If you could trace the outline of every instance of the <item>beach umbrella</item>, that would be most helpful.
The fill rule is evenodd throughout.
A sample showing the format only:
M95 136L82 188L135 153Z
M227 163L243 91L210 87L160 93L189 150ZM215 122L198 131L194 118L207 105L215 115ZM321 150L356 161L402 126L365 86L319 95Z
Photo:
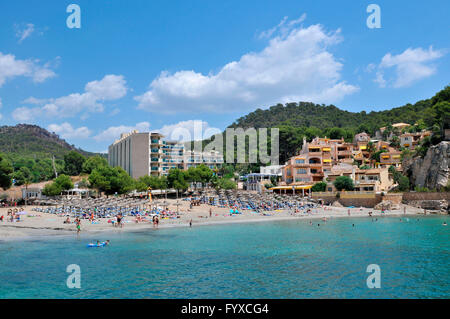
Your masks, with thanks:
M27 215L28 213L29 212L22 211L15 214L18 215Z

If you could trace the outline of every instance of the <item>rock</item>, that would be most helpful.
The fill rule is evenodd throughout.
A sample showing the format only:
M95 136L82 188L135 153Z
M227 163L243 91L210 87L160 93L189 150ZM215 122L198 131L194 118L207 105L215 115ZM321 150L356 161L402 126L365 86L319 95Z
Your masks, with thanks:
M431 190L433 189L440 190L447 186L449 184L450 176L450 141L443 141L438 144L430 147L427 152L424 158L417 157L404 163L403 171L405 175L409 176L411 181L414 186L425 187Z
M449 204L448 201L443 199L444 200L417 200L411 201L410 200L409 205L420 208L428 210L439 211L444 212L448 212L449 208Z
M332 205L334 207L343 207L343 206L339 201L335 201Z
M374 209L379 210L396 210L400 209L400 205L394 203L388 200L383 200L383 201L379 203L374 206Z

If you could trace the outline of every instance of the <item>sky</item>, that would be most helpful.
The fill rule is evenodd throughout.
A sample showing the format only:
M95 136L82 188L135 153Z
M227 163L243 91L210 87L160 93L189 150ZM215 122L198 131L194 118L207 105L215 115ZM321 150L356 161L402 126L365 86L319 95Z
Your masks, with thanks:
M240 117L259 108L263 109L279 103L304 101L336 105L342 109L356 112L388 109L431 97L449 84L450 58L450 1L423 1L365 1L283 0L277 1L253 0L239 1L195 0L191 1L105 0L16 0L0 2L0 125L36 124L58 134L72 144L92 152L106 152L109 145L123 133L136 129L140 131L158 131L172 139L189 138L175 133L181 128L193 133L194 126L200 127L200 137L207 137L224 129ZM80 7L80 28L69 28L67 21L74 11L66 9L71 3ZM373 11L366 8L371 4L377 4L380 10L379 20L372 20ZM368 17L371 22L380 21L380 28L368 28Z

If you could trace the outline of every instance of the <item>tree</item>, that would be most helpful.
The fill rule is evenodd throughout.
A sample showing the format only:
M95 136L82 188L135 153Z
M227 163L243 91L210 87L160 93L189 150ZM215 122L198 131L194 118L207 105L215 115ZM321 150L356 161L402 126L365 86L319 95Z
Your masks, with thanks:
M13 168L10 162L3 157L1 153L0 155L0 187L4 189L8 189L11 186L12 182L10 174L13 172Z
M83 165L86 160L84 156L79 153L75 151L71 151L64 155L64 170L65 174L72 176L79 176L83 169Z
M237 187L236 183L232 180L227 178L220 178L218 181L217 188L222 189L226 189L224 190L231 189L236 189Z
M135 181L130 177L126 171L119 167L102 166L94 170L90 175L88 180L89 180L91 187L96 189L101 192L105 192L107 194L124 194L132 190L135 186Z
M325 182L319 182L315 184L314 184L311 189L312 192L324 192L326 191L327 183Z
M402 175L399 179L398 182L398 190L401 191L408 191L410 188L409 178L405 176Z
M54 183L50 183L46 185L42 191L43 195L48 196L56 196L61 194L62 190L60 186L58 184Z
M354 189L354 185L353 181L350 177L346 176L338 176L334 182L334 185L337 190L342 191L340 190L345 190L350 191Z
M159 177L146 175L139 178L136 183L136 189L141 192L146 191L149 187L152 189L167 189L168 187L167 182L167 178L164 176Z
M203 164L202 164L197 167L196 168L199 179L203 186L209 183L210 182L213 175L213 171L207 166Z
M89 174L95 169L100 168L98 167L108 166L108 163L106 159L102 157L97 155L89 158L83 163L82 168L82 172L88 174Z
M177 190L177 191L182 190L187 190L189 186L185 178L186 173L179 169L171 169L168 174L167 179L168 186Z
M16 171L11 175L14 180L15 183L14 184L18 186L25 185L23 184L27 185L31 183L33 177L31 172L29 168L25 166L23 166L18 170Z
M59 186L62 191L71 189L75 186L69 176L62 174L63 175L59 175L56 179L54 179L53 183Z

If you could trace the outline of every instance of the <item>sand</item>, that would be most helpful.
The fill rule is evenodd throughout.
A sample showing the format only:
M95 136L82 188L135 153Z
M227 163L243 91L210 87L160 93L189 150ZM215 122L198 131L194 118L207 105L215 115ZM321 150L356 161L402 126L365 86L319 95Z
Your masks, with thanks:
M216 224L252 222L261 222L300 219L304 220L330 218L353 217L369 217L368 212L372 212L372 217L400 215L404 215L403 207L406 207L406 215L412 215L423 214L423 209L402 205L399 210L390 210L382 214L380 210L375 210L371 208L351 208L349 217L348 212L349 208L343 207L328 207L313 209L311 214L301 213L295 214L291 211L279 211L267 212L271 216L267 216L249 211L243 211L242 214L230 216L228 208L219 208L203 204L189 209L189 201L178 201L183 205L179 205L180 219L161 219L158 228L177 227L189 227L189 221L192 220L192 227ZM4 215L5 219L0 224L0 240L29 239L44 236L65 235L76 236L76 224L64 224L65 217L58 217L52 214L41 213L33 211L33 205L24 208L30 214L21 216L22 222L7 222L6 217L8 208L0 208L0 216ZM113 227L111 223L108 223L108 219L100 219L98 224L92 224L87 220L82 220L81 229L81 234L92 234L104 232L142 231L154 229L153 223L149 222L136 223L134 217L128 216L125 220L123 228ZM176 200L168 199L169 209L173 211L177 211ZM212 209L212 217L208 217L210 208Z

